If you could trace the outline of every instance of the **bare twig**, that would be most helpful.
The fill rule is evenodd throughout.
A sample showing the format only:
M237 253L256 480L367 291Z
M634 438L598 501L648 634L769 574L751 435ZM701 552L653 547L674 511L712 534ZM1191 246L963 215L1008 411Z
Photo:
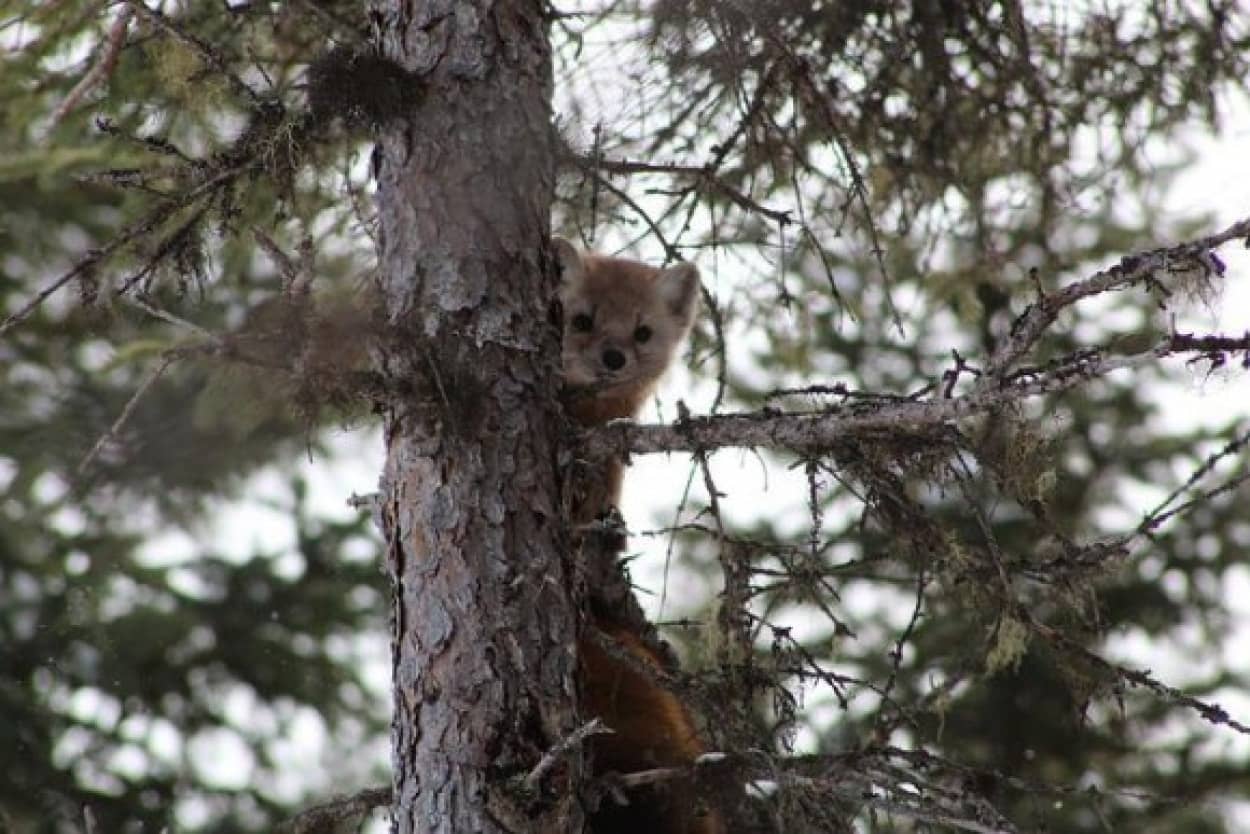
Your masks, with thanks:
M573 156L573 162L584 168L595 168L610 174L630 174L653 173L694 179L696 187L719 193L744 210L768 218L776 223L787 224L793 222L790 211L771 208L758 202L746 194L730 185L705 166L697 166L672 163L650 163L624 158L616 159L599 156Z
M610 192L639 216L648 227L665 252L667 261L679 261L683 259L675 244L668 239L655 219L625 191L614 184L595 169L589 168L589 172L597 185Z
M354 794L334 798L322 804L305 810L278 826L277 831L281 834L324 834L339 830L337 826L360 817L391 802L392 788L379 786L364 789Z
M692 768L680 767L666 767L634 772L625 774L620 774L617 778L618 783L624 788L633 788L658 784L689 776Z
M524 783L529 790L535 790L543 778L561 759L580 746L592 735L614 733L612 729L606 726L600 718L596 717L570 733L544 754L536 765L525 778Z
M1146 282L1178 262L1205 258L1210 251L1231 240L1247 238L1250 234L1250 219L1244 219L1215 234L1184 243L1125 257L1116 265L1037 300L1014 322L1010 335L995 352L988 363L982 384L987 386L1003 374L1031 348L1062 311L1085 298Z
M147 376L127 402L121 413L106 433L99 438L77 468L77 476L81 478L110 441L114 440L130 418L138 404L150 389L171 365L181 354L175 351L169 351L163 357L161 361Z
M57 125L74 109L89 92L112 75L117 63L118 58L125 44L130 22L133 16L133 8L125 7L117 16L106 35L98 60L66 96L53 112L48 127L49 131Z
M1250 444L1250 431L1244 431L1216 452L1208 456L1204 462L1193 471L1185 483L1175 489L1153 509L1146 513L1136 530L1135 535L1149 535L1169 519L1193 506L1195 501L1210 499L1217 491L1200 493L1198 497L1171 509L1168 509L1180 496L1194 487L1213 470L1218 463L1225 458L1240 452ZM1217 490L1222 491L1233 488L1250 478L1250 471L1234 478Z
M887 782L875 774L862 774L850 769L839 770L835 777L818 779L786 775L782 783L785 788L813 790L822 795L842 798L857 804L927 823L980 834L1018 834L1019 829L995 811L987 801L967 791L943 790L931 783L917 779L915 774L899 775Z
M1023 611L1017 611L1017 617L1023 619L1033 631L1057 648L1080 658L1122 681L1148 690L1168 703L1193 710L1203 719L1216 726L1225 726L1241 734L1250 736L1250 725L1232 718L1224 708L1186 694L1152 677L1149 672L1120 665L1106 659L1082 645L1061 631L1040 622Z
M202 327L161 308L154 306L144 299L136 296L128 295L122 295L124 302L156 318L183 329L207 342L220 343L221 338Z
M300 294L308 291L311 280L304 263L298 263L288 255L282 249L264 229L255 225L252 230L254 236L258 243L278 268L282 276L284 290L288 293Z

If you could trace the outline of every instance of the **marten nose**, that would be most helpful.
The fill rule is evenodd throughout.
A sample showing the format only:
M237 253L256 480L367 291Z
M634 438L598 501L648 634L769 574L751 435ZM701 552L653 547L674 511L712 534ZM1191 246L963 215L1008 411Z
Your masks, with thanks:
M615 371L619 370L625 365L626 359L622 352L614 348L605 349L602 355L603 364L610 370Z

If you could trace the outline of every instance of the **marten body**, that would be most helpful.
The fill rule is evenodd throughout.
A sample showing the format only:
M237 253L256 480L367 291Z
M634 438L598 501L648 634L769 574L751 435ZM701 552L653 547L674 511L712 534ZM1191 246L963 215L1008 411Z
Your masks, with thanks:
M565 240L553 241L561 263L564 322L562 362L571 413L580 424L589 426L635 416L669 365L692 324L698 304L698 272L690 264L660 270L632 260L580 253ZM613 772L624 774L666 767L688 768L706 748L684 703L659 681L670 665L636 621L611 614L612 605L592 605L591 619L578 643L583 705L588 716L599 716L614 734L591 737L590 747L595 776ZM723 818L714 810L702 807L688 778L627 790L628 806L606 795L589 821L593 834L724 834ZM579 526L594 520L619 501L623 468L618 459L580 470L575 480L572 519Z
M655 679L666 671L663 659L644 639L627 627L595 616L592 624L598 633L582 635L578 643L585 715L600 717L614 733L592 737L591 748L595 776L611 772L626 774L660 768L688 768L706 748L684 703ZM630 804L622 806L611 796L604 796L589 822L592 834L724 834L719 813L700 804L687 777L624 791Z

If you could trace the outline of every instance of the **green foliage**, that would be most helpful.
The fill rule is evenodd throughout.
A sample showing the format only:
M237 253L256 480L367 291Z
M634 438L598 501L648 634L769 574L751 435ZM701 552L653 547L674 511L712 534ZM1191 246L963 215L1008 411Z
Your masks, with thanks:
M120 6L83 1L0 5L0 309L8 316L60 279L65 285L4 334L0 352L0 768L0 825L19 833L76 831L86 803L107 832L267 830L292 808L283 777L307 769L280 749L303 706L324 717L346 762L386 721L347 643L381 633L385 599L365 520L331 522L306 503L293 461L330 451L324 428L369 406L353 381L370 323L357 289L374 262L357 135L422 103L418 81L362 49L365 18L354 2L164 5L166 17L136 12L110 70L58 119L53 116L106 55ZM937 385L967 386L1028 304L1121 256L1194 233L1207 218L1167 224L1156 209L1184 157L1151 158L1150 141L1176 147L1181 126L1221 124L1221 93L1250 77L1250 45L1241 4L1107 4L1095 11L992 3L664 2L554 18L562 111L577 170L559 188L564 220L607 247L644 238L699 260L713 297L694 350L723 407L868 408ZM1171 429L1159 419L1171 372L1155 365L938 432L872 436L810 452L808 527L786 519L724 518L716 536L684 536L677 556L719 589L726 541L747 565L751 653L723 634L702 640L731 730L755 749L780 750L794 735L817 752L871 755L897 744L944 755L969 768L945 770L1029 830L1231 832L1223 802L1248 797L1239 762L1205 741L1229 730L1183 723L1184 704L1100 662L1110 635L1174 644L1195 631L1217 646L1231 624L1222 584L1240 565L1247 534L1244 486L1208 496L1124 548L1099 546L1142 518L1141 493L1174 487L1246 428L1236 416L1211 429ZM1074 306L1033 352L1039 364L1094 346L1129 355L1155 343L1179 295L1207 296L1211 274L1193 267L1157 286L1116 295L1116 309ZM296 546L227 557L203 520L273 466L289 481ZM852 814L863 831L915 830L803 786L780 798L778 808L835 831ZM225 728L245 749L256 776L241 787L213 780L190 744ZM1216 654L1187 693L1214 701L1250 680ZM152 555L150 539L169 529L188 532L196 546L174 565ZM705 528L715 508L705 495L690 510ZM242 699L262 721L252 725L228 706ZM827 392L775 393L817 383Z
M362 639L380 646L385 610L371 524L363 518L337 522L310 505L293 463L305 454L328 455L317 422L332 415L292 404L298 341L285 341L285 364L258 378L249 366L227 357L232 336L260 300L282 295L281 270L259 253L249 229L259 225L291 253L304 235L327 252L315 262L317 289L351 281L370 261L370 253L345 252L342 232L354 219L342 211L334 170L291 169L293 118L279 118L260 141L259 161L250 169L239 153L266 121L196 49L135 18L114 69L53 127L48 118L100 57L119 6L83 3L4 5L0 81L0 311L15 312L37 291L138 223L145 229L87 268L0 341L0 765L0 828L19 833L81 831L87 805L102 832L268 830L291 810L313 777L367 779L386 711L363 668ZM349 33L330 18L312 22L291 10L261 15L199 4L178 19L240 72L248 54L260 55L275 107L296 107L294 81L328 32ZM293 545L265 543L244 554L204 520L226 500L254 492L253 474L278 465L290 497L273 511L298 532ZM363 754L310 763L289 752L311 715L318 715L336 746L357 746ZM187 202L176 196L234 167L241 173ZM181 530L176 559L155 545ZM218 757L235 762L235 774L212 769ZM135 394L170 359L141 397ZM346 158L342 145L325 160Z

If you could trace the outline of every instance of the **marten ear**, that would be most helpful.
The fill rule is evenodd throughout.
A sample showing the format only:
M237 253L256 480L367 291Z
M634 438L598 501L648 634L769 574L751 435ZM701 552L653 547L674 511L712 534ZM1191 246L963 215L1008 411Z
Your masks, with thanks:
M660 270L656 280L660 296L673 315L680 320L684 327L688 327L693 321L698 305L700 282L697 268L692 263L685 262Z
M552 248L556 255L561 271L561 285L565 287L570 286L580 280L584 273L585 269L584 263L579 252L575 246L567 240L555 235L552 239Z

